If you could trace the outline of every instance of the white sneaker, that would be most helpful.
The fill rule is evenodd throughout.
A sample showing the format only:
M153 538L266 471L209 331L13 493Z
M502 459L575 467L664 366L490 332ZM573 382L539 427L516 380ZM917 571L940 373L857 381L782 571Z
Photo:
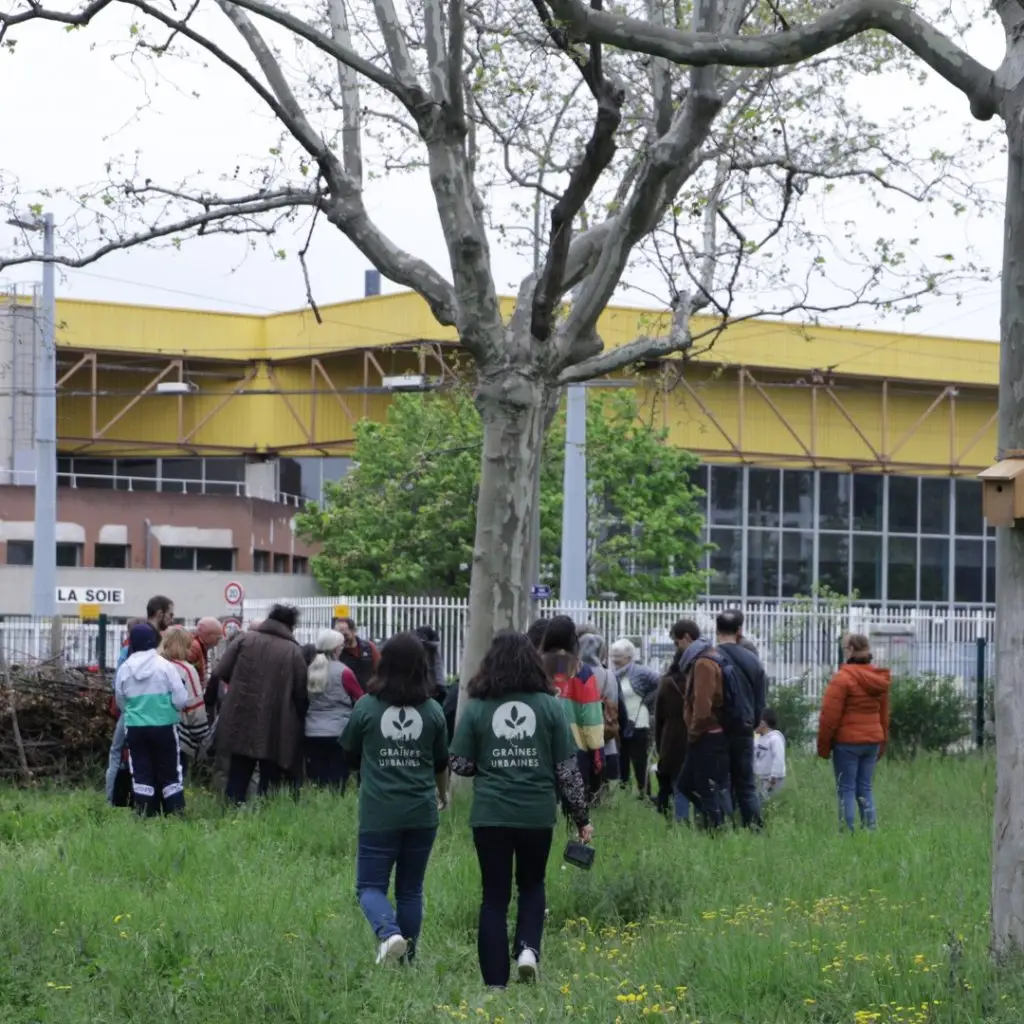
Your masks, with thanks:
M400 935L394 935L380 943L379 949L376 961L377 965L397 963L406 953L408 949L408 941Z
M539 974L539 966L537 956L533 950L527 948L522 951L517 960L518 972L520 982L525 983L533 983L537 981Z

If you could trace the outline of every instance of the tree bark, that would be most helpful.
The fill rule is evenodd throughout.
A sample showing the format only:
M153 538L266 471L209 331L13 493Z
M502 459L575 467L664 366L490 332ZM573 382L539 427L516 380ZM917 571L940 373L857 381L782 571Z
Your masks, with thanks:
M525 629L530 612L531 551L534 529L534 507L538 498L535 482L536 464L541 457L545 429L546 387L530 373L509 366L493 373L482 373L476 400L483 423L483 448L471 582L472 602L460 679L462 706L466 685L478 669L495 633L503 629Z
M995 723L997 777L992 876L992 953L999 959L1024 952L1024 756L1024 587L1024 523L1019 521L1014 527L997 530L997 573ZM1007 190L1004 223L999 404L999 455L1024 448L1024 84L1005 95L1003 115L1007 126L1008 152Z

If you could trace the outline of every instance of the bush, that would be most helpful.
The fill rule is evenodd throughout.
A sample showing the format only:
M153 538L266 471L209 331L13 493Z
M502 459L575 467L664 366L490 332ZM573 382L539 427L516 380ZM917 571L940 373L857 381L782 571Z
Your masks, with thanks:
M933 674L926 674L919 677L905 676L894 678L890 694L890 735L888 749L892 756L912 758L922 751L943 752L971 734L970 704L953 677L944 677Z
M788 746L794 750L803 750L808 746L813 736L811 720L816 710L815 701L806 693L806 686L802 683L776 685L769 690L769 704L776 712L778 720L778 727L786 739Z

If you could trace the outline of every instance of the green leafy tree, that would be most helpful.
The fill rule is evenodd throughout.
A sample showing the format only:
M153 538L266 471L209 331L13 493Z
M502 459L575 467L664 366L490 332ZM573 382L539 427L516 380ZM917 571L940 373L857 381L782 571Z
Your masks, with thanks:
M296 520L299 534L324 546L312 569L321 586L335 594L428 594L465 597L469 591L482 440L480 419L469 397L458 391L435 395L397 395L384 422L363 421L357 428L353 470L340 482L330 485L323 505L309 504ZM691 454L668 444L666 432L643 420L634 393L622 390L590 400L588 408L589 554L591 595L611 593L624 600L684 600L698 594L703 586L700 492L690 484L689 471L698 464ZM549 432L541 468L541 582L557 587L560 561L565 420L559 413Z

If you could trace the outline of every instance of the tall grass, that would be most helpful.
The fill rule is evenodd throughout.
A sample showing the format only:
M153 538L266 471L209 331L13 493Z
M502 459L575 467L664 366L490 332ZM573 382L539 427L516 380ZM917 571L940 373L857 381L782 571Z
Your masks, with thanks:
M713 839L669 826L630 796L620 795L596 816L598 857L593 872L580 872L551 857L548 924L539 987L485 995L477 971L474 945L479 882L463 797L445 814L427 880L427 915L419 962L412 970L385 970L373 966L375 944L354 900L355 801L314 794L225 813L210 798L194 797L186 820L144 822L104 806L100 794L0 792L0 1023L261 1024L265 1022L514 1022L664 1020L708 1024L954 1024L1018 1024L1024 1016L1024 981L1018 972L995 973L987 958L989 844L994 775L991 761L972 758L884 764L878 778L880 829L876 834L838 835L828 766L798 761L764 835L731 834Z

